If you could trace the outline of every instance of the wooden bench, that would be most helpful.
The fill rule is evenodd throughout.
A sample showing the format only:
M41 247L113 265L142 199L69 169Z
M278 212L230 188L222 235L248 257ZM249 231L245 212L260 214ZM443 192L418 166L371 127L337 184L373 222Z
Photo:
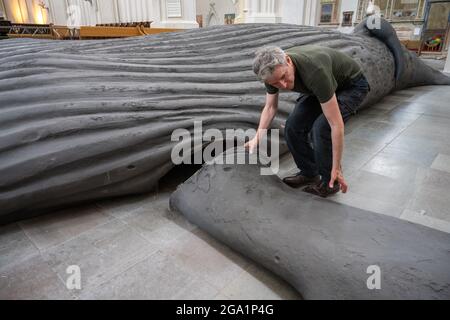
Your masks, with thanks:
M183 30L181 29L155 28L146 28L140 25L135 27L113 27L91 26L84 26L80 27L80 39L97 39L114 38L118 38L138 36L161 33L166 32L173 32Z
M119 23L114 23L98 24L95 26L108 27L133 27L142 26L145 28L150 28L153 21L146 21L142 22L137 22Z

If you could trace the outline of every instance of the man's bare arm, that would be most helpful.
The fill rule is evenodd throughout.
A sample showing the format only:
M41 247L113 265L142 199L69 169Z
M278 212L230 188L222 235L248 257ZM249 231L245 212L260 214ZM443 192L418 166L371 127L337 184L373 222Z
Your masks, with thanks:
M274 94L270 94L266 93L266 102L263 110L261 114L260 120L257 132L258 139L259 139L264 129L268 129L270 126L277 112L278 106L278 98L279 94L278 93Z
M339 182L341 186L342 191L346 193L347 187L341 169L341 163L343 151L344 141L344 124L342 116L339 107L337 99L335 93L332 98L328 101L321 104L323 112L330 125L331 129L331 133L333 154L333 160L330 184L331 187L335 181Z
M270 94L266 93L266 100L264 108L261 114L260 120L256 135L252 140L248 141L245 145L246 148L249 148L250 153L253 153L257 146L264 132L264 130L269 128L277 112L278 106L278 99L279 93L274 94Z

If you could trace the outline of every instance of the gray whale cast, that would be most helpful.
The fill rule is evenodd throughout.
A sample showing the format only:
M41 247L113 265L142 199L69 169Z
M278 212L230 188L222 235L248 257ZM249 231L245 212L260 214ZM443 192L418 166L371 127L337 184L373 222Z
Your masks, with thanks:
M183 213L189 220L225 244L269 269L287 281L302 294L304 299L450 299L450 234L388 216L341 204L290 188L276 176L262 176L257 165L223 165L215 164L204 166L184 183L180 185L170 198L171 207ZM381 285L376 289L367 285L370 276L375 274L378 267Z
M417 85L450 84L449 78L427 66L400 45L390 25L383 23L383 30L374 32L361 25L355 34L348 35L313 27L281 24L250 24L212 27L204 29L134 38L91 41L54 41L23 39L1 40L0 52L0 222L12 221L34 215L54 207L102 198L148 191L173 167L170 157L170 150L176 142L170 142L171 132L177 128L193 129L193 120L203 120L203 128L256 128L264 100L264 85L256 80L251 67L254 51L261 46L272 44L285 48L307 44L314 44L336 48L351 56L362 65L372 90L363 104L366 108L394 90ZM293 92L281 95L279 115L273 125L279 129L291 110L296 96Z

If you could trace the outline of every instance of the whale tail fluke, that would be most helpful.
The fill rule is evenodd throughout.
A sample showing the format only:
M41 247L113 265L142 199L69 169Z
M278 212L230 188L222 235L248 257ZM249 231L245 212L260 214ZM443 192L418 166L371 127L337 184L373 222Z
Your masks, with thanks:
M389 49L393 55L395 66L395 89L399 89L416 86L427 85L450 85L450 77L424 63L416 54L410 51L403 46L398 38L395 30L387 20L378 16L373 15L365 18L360 24L355 27L354 33L366 35L375 37L384 43Z

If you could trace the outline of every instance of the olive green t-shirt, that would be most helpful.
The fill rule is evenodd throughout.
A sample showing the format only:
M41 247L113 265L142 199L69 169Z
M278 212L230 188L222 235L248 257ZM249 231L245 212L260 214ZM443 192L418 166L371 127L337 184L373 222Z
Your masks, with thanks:
M307 45L290 48L284 52L292 59L296 69L294 87L292 91L313 95L317 97L321 104L330 100L336 91L338 87L345 87L348 82L361 74L362 70L358 63L349 56L337 50L321 46ZM269 94L276 94L280 89L265 83L266 89Z

